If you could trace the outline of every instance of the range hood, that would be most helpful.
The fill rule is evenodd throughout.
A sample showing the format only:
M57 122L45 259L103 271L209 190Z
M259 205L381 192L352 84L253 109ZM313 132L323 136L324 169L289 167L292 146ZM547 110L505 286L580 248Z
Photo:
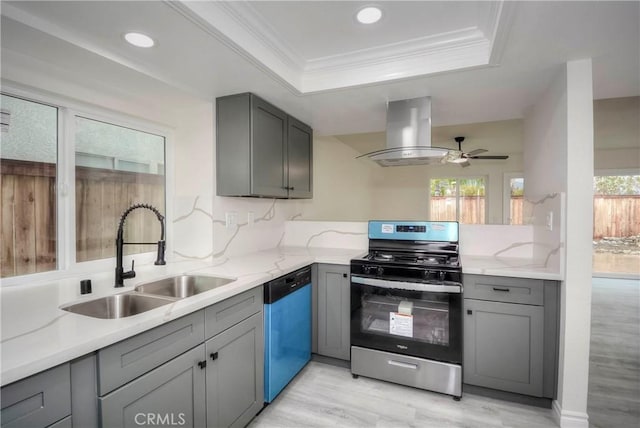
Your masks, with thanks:
M358 158L367 158L383 166L398 166L432 164L446 162L453 158L462 156L460 151L431 146L431 97L419 98L389 102L387 109L386 148L357 157Z

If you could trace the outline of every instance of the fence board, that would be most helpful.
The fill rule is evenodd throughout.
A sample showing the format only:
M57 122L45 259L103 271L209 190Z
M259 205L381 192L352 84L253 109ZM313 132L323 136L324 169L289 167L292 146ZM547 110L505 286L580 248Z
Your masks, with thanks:
M110 181L104 181L102 184L102 205L101 209L102 229L101 238L101 257L103 258L114 257L116 252L115 249L115 241L117 229L117 224L119 217L119 213L116 212L116 201L115 203L116 187L117 183Z
M29 176L16 181L14 188L15 190L15 223L16 265L15 274L20 275L27 274L36 272L36 253L35 212L35 177Z
M15 244L14 188L16 177L13 175L2 175L1 180L1 216L1 232L0 239L2 248L0 262L1 276L6 277L15 275Z
M43 177L34 177L35 181L35 225L36 267L36 272L42 272L56 269L56 243L55 188L55 178Z

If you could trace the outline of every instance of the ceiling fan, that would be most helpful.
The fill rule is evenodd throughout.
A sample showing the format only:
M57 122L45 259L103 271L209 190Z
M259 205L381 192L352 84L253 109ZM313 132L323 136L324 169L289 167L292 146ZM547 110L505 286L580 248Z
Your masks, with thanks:
M463 167L468 167L470 164L469 159L484 159L501 160L508 159L509 156L505 155L491 155L479 156L479 154L483 153L488 151L485 149L477 149L467 153L462 151L461 144L466 138L462 136L458 136L453 139L458 143L458 151L452 151L446 156L442 159L442 163L456 163Z

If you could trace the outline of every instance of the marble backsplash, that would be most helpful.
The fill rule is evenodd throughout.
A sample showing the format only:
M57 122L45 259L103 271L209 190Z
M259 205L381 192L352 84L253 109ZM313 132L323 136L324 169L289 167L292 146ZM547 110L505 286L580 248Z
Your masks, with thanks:
M303 220L304 203L294 200L247 198L194 197L175 202L175 219L172 225L174 236L172 254L175 260L223 260L228 257L279 247L302 247L366 249L368 245L367 222L313 221ZM531 259L546 267L560 272L564 255L563 230L564 194L557 193L535 198L526 198L524 206L525 225L460 225L460 252L464 255ZM235 224L227 227L225 218L228 213L235 217ZM550 211L552 228L548 230L547 221Z
M333 248L358 249L366 249L368 246L368 222L339 222L317 221L287 221L284 228L285 232L282 246L310 247Z

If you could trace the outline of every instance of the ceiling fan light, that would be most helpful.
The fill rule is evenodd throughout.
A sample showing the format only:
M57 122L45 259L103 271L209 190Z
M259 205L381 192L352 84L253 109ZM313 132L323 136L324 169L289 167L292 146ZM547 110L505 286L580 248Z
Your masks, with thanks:
M462 157L461 155L461 157L454 159L449 160L448 162L453 163L459 164L464 163L468 161L466 157Z
M381 19L382 15L382 11L377 7L369 6L364 8L357 12L356 18L360 23L365 24L372 24L377 22Z

